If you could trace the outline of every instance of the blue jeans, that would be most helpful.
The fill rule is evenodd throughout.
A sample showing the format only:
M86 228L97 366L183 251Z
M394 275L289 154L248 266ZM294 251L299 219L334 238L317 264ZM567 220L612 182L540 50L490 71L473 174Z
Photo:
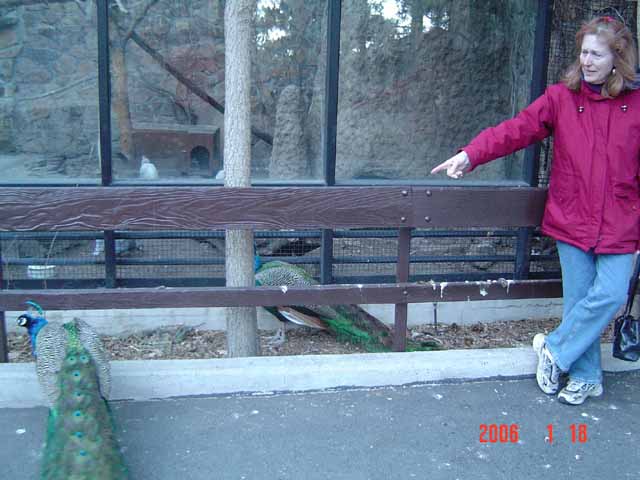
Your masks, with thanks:
M633 263L633 254L596 254L591 251L585 252L571 245L558 241L557 245L561 263L563 291L563 316L561 324L547 336L546 345L559 368L564 372L568 372L570 379L588 383L602 383L600 336L621 306L626 303L629 280Z

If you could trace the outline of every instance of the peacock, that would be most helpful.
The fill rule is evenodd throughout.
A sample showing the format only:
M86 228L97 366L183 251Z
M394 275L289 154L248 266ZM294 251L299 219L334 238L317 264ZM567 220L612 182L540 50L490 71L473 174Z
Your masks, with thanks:
M316 329L328 330L334 334L338 340L362 345L368 351L374 352L389 351L392 343L391 328L357 305L318 305L296 306L287 305L272 307L263 307L282 322L274 341L274 345L281 345L285 340L285 327L287 322ZM305 287L319 283L304 269L283 261L271 261L263 264L256 254L255 261L255 278L257 286L272 286ZM407 339L407 350L431 350L436 349L440 346L434 342L417 343Z
M32 352L36 359L37 377L49 405L49 412L41 472L41 478L45 480L64 479L91 480L117 480L129 478L115 435L111 412L106 401L110 392L110 372L108 360L98 335L87 323L78 319L62 324L47 322L41 306L29 300L29 310L18 317L18 325L26 328L30 336Z

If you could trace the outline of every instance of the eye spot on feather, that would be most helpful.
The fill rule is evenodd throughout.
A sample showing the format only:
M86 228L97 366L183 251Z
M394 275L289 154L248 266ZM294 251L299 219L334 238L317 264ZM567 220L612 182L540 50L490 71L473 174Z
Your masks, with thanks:
M79 378L81 374L80 375L80 371L76 370L72 372L72 376L77 379Z
M87 451L85 450L81 450L78 452L80 456L84 456L83 457L87 455Z
M81 418L82 416L82 412L78 410L76 411L75 411L73 415L77 418Z
M79 439L83 438L83 432L78 432L80 431L76 432L75 432L74 436Z
M88 363L89 359L87 355L83 355L80 357L80 361L84 364Z
M76 362L76 357L74 356L69 356L67 360L69 364L75 364Z

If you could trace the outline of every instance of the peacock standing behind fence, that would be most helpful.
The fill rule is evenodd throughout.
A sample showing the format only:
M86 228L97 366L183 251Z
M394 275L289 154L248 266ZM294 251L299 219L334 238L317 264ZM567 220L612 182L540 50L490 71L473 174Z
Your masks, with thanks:
M115 435L111 413L107 401L110 389L110 375L109 364L98 335L86 322L76 319L64 324L48 323L40 307L33 302L27 302L33 309L18 317L18 325L27 328L31 339L33 353L36 358L36 369L38 380L49 403L49 415L40 478L47 480L107 480L117 480L129 478Z
M338 340L361 345L368 351L374 352L389 351L392 343L391 329L381 321L357 305L318 305L296 306L263 307L270 313L283 322L277 334L278 344L284 342L285 321L317 329L327 330L333 333ZM257 286L306 287L319 284L305 269L282 261L271 261L263 264L257 255L255 262L256 273L255 277ZM428 342L418 343L407 339L407 351L439 349L440 345L436 342Z

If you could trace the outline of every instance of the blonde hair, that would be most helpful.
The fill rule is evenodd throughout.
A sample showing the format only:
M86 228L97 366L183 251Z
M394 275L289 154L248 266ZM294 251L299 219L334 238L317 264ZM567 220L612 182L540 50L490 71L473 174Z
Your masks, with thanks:
M612 98L617 96L624 90L632 89L636 78L637 54L632 33L623 23L609 16L595 18L584 24L576 35L576 48L581 52L583 40L586 35L596 35L599 39L607 44L614 57L613 63L614 69L608 77L602 87L601 93L603 97ZM581 88L582 73L579 55L576 61L570 66L562 77L562 81L570 90L577 91Z

